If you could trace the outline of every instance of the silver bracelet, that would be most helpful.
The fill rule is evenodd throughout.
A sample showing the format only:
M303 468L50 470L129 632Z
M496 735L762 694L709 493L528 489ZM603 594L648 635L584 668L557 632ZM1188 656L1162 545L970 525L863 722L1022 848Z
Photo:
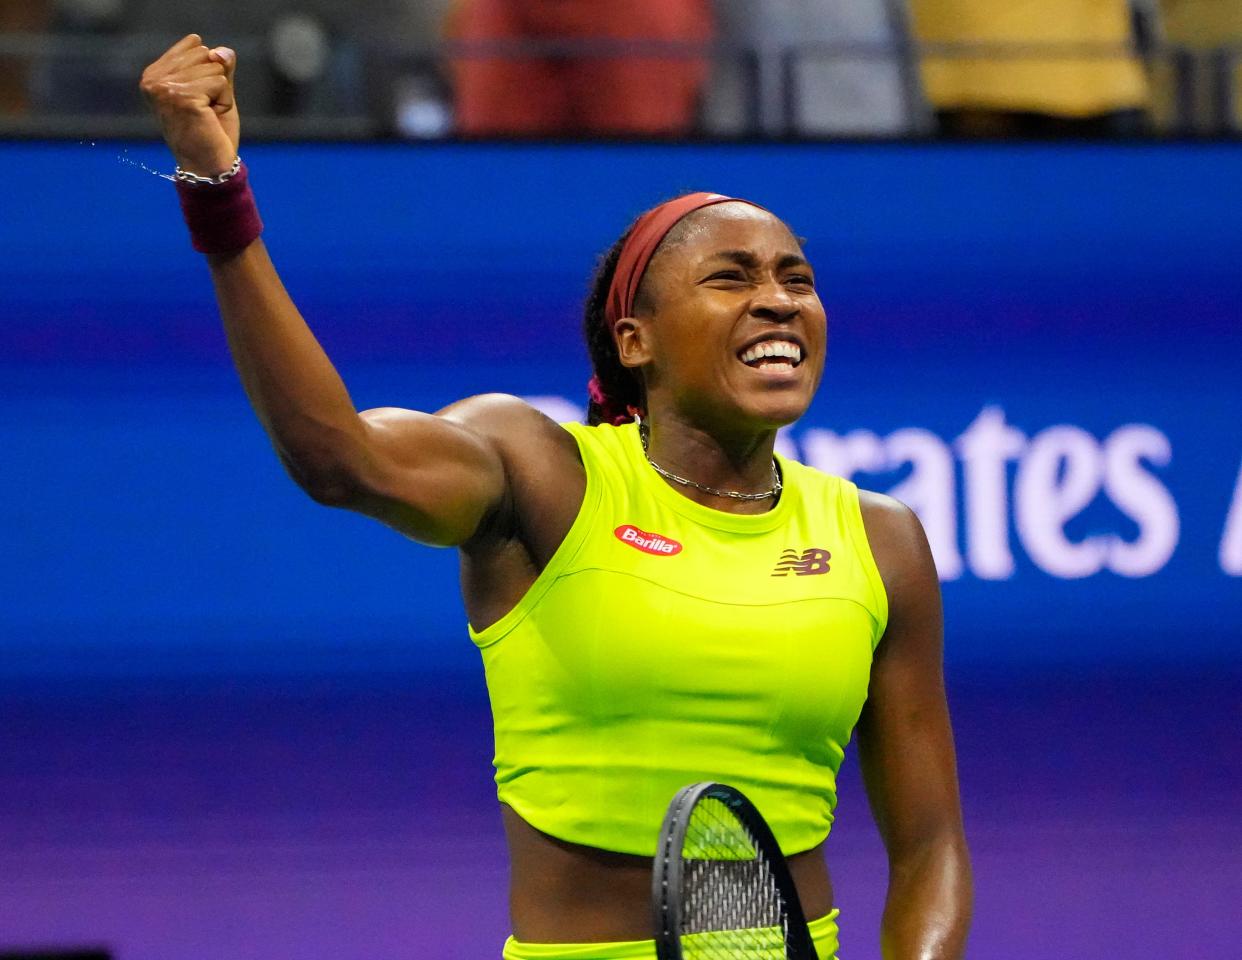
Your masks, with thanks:
M204 177L185 170L178 166L176 167L173 178L175 181L197 185L222 185L238 175L242 162L239 155L233 162L230 169L214 177Z

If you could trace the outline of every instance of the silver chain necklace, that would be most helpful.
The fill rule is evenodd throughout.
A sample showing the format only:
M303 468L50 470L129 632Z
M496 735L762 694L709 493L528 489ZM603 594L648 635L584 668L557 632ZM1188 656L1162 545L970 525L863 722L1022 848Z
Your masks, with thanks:
M783 487L775 459L772 462L772 486L766 491L758 493L745 493L715 488L674 474L658 465L650 456L648 450L649 435L646 425L640 422L639 430L644 456L651 467L662 477L675 483L702 491L711 495L743 501L757 501L778 497Z

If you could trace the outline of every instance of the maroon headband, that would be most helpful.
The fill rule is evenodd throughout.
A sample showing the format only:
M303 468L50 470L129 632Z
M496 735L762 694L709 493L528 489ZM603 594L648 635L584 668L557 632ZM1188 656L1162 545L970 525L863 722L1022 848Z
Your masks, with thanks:
M610 331L620 318L632 315L637 290L649 262L662 241L676 223L689 214L701 208L723 202L736 201L758 206L749 201L713 193L699 192L676 198L651 209L638 219L623 244L609 289L603 319ZM617 425L633 421L638 411L622 404L605 393L597 375L588 382L588 391L591 402L598 408L601 421Z
M620 318L633 315L634 301L645 270L659 245L676 223L689 214L699 209L720 203L734 201L757 205L745 200L713 193L699 192L682 196L666 202L648 211L638 219L623 245L609 290L605 308L605 319L610 328Z

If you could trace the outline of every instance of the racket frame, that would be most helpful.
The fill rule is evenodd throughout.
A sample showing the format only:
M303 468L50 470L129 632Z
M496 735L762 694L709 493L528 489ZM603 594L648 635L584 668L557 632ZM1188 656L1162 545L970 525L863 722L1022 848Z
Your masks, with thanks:
M767 861L775 884L783 900L784 917L789 931L787 960L817 960L817 954L787 862L769 826L752 802L736 788L719 782L705 781L686 786L677 792L670 803L660 830L653 870L652 901L657 960L684 960L681 943L683 860L681 854L694 808L703 799L714 799L724 804L753 837L757 850Z

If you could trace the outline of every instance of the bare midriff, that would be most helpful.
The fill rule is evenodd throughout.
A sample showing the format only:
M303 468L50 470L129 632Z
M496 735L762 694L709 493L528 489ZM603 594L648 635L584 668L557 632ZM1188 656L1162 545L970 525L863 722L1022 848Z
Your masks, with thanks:
M501 805L511 862L510 907L514 938L525 943L613 942L650 939L653 935L651 906L652 862L650 858L601 850L558 840L533 828L506 805ZM833 904L832 888L822 844L810 850L790 856L788 861L806 917L813 920L830 912Z

